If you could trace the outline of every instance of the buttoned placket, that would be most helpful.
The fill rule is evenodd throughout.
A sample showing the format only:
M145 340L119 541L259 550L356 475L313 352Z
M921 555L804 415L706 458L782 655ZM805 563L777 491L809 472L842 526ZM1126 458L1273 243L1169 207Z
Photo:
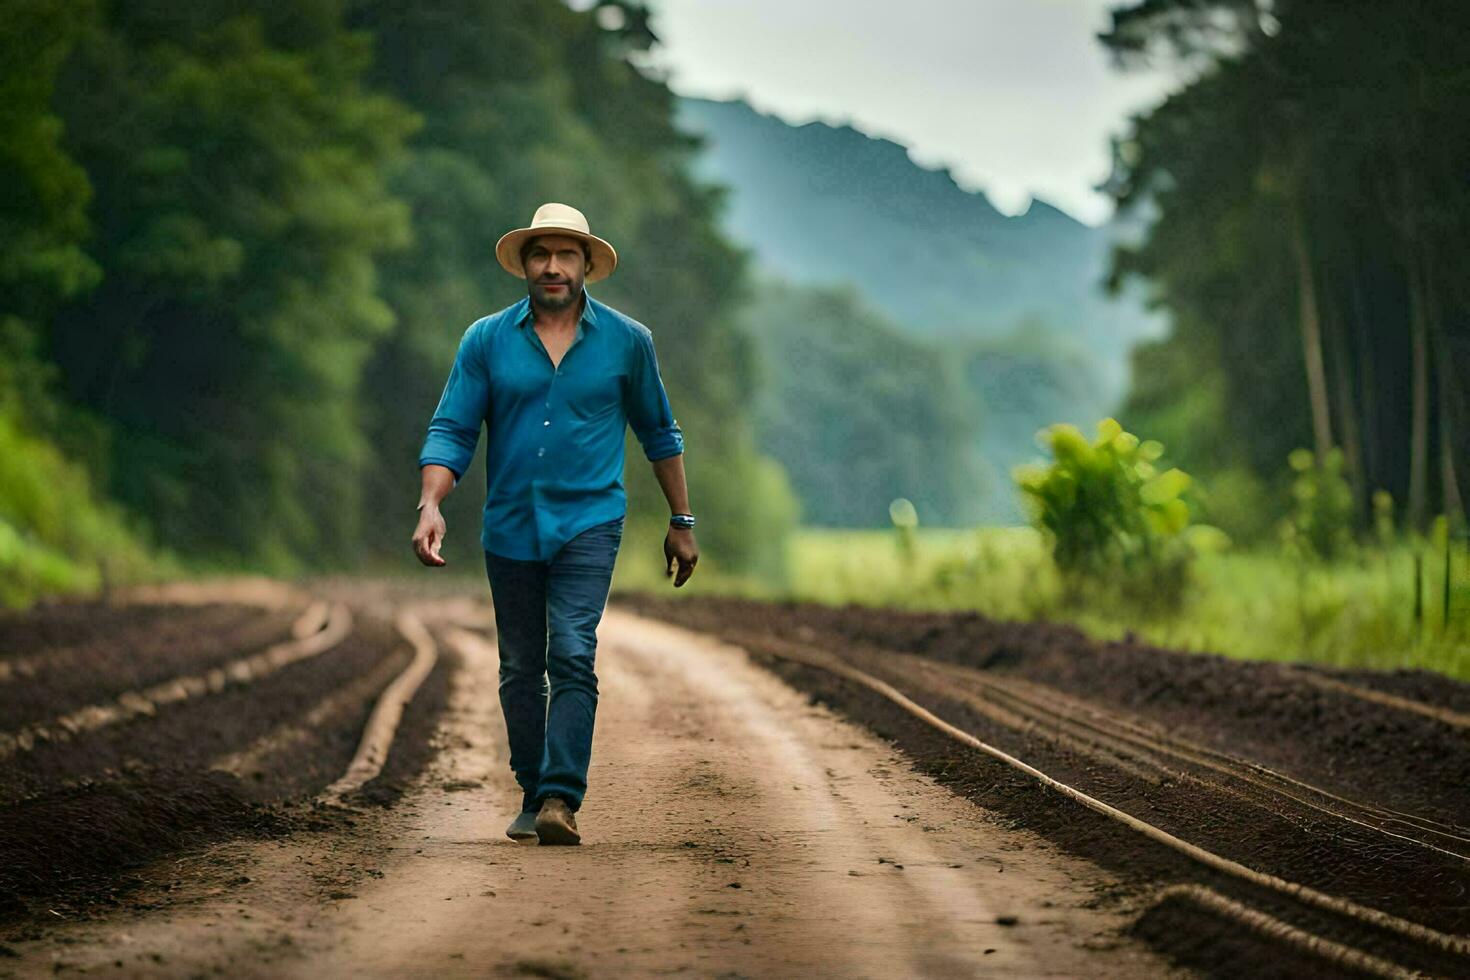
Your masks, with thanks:
M531 342L541 352L553 369L553 376L547 390L544 406L546 417L543 421L543 429L551 427L550 409L555 383L572 352L584 336L584 320L586 315L584 307L584 314L577 322L575 336L559 363L553 363L535 328L534 312L529 312L522 326ZM544 458L546 451L543 434L543 444L538 447L537 458Z

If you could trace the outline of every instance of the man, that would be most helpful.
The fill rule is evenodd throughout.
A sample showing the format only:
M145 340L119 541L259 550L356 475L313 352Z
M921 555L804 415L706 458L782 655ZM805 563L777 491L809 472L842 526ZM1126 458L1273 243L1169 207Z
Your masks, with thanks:
M681 587L693 572L698 556L683 467L683 434L670 410L648 328L588 295L584 284L608 277L618 264L614 247L591 233L582 211L551 202L537 210L530 225L504 234L495 252L503 268L528 282L528 298L471 324L464 334L420 456L422 491L413 546L424 565L444 566L440 551L446 530L439 504L458 482L473 457L482 421L487 424L487 494L481 539L495 612L500 656L499 695L509 735L510 765L523 792L521 811L506 831L513 840L545 844L578 844L575 816L585 793L597 697L594 663L597 635L623 530L626 502L623 480L625 430L631 424L673 513L664 544L665 572Z

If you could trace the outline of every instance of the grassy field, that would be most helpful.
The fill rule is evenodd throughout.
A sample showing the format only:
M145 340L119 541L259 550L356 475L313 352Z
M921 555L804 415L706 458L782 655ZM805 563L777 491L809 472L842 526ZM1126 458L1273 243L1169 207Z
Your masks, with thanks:
M785 581L730 577L701 565L699 588L679 590L678 595L718 592L752 597L934 609L973 609L998 619L1067 621L1100 638L1121 638L1127 631L1156 644L1253 659L1304 660L1338 667L1423 668L1470 680L1470 558L1461 542L1453 555L1451 613L1448 627L1443 617L1444 550L1430 548L1425 554L1423 622L1414 622L1414 548L1407 544L1330 566L1302 567L1273 552L1229 551L1199 558L1186 606L1176 613L1066 598L1040 536L1030 528L983 528L963 531L919 528L907 557L896 531L806 529L793 536ZM615 588L656 588L673 595L652 561L626 556L620 559Z

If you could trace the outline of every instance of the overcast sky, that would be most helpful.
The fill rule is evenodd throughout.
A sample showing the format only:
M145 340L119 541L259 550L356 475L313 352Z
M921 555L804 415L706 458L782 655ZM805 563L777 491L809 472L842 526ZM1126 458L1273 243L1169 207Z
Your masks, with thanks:
M798 124L813 119L848 123L865 132L910 145L914 159L928 166L948 166L963 187L983 190L999 209L1011 215L1025 210L1033 193L1091 225L1107 219L1110 201L1092 188L1109 173L1108 133L1120 132L1129 113L1157 104L1171 87L1165 76L1126 76L1111 68L1094 34L1108 25L1108 10L1117 0L653 0L654 29L664 43L654 62L678 93L724 99L741 95L759 109Z

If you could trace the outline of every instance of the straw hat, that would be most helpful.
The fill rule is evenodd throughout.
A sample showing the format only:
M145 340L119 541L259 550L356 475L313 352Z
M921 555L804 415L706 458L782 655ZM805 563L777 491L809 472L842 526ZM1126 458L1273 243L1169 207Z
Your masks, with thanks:
M587 243L591 254L592 269L587 273L585 281L590 283L603 279L612 273L617 263L617 253L610 243L590 233L586 217L577 209L561 203L545 203L536 210L529 226L509 231L498 240L496 247L496 256L502 267L519 278L527 278L520 257L522 247L529 238L546 234L561 234L575 237Z

